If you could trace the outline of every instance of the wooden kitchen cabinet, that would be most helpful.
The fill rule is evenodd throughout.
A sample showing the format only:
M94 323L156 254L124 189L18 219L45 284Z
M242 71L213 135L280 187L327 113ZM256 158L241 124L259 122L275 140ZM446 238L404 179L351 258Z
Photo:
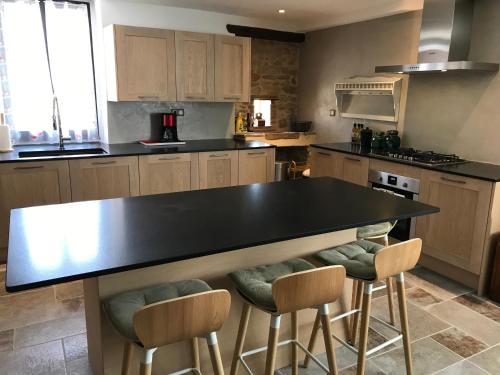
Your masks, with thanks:
M249 102L250 98L251 56L251 38L220 35L215 35L215 80L214 97L215 101L242 102Z
M102 199L126 197L139 195L139 182L138 159L137 155L129 157L117 157L95 158L72 160L69 161L71 180L71 189L73 201L97 200Z
M259 149L243 150L239 151L238 170L238 184L241 185L256 183L265 183L274 181L275 155L274 147L269 149Z
M198 153L179 153L181 154L139 156L140 195L156 194L195 190L199 188L198 164Z
M336 152L316 148L312 148L310 156L311 164L311 177L326 177L324 176L340 178L339 170L338 165L336 167L336 159L338 163L338 159L335 158Z
M199 153L199 179L200 189L223 187L234 186L238 185L238 151L220 151L218 152L203 152Z
M177 101L214 101L214 35L210 34L175 31L176 68Z
M490 182L432 171L422 170L420 201L440 208L440 213L417 218L416 235L423 239L423 253L475 274L480 274L486 238L486 230L488 223L493 184Z
M339 169L338 174L340 175L340 179L349 182L363 186L368 186L369 159L364 157L360 157L355 155L339 153L336 152L335 159L337 159L336 164Z
M0 248L5 248L8 244L8 237L10 213L10 209L42 205L71 202L71 194L68 161L47 161L45 162L35 162L7 163L0 165Z
M108 101L175 101L177 97L176 91L175 42L175 31L168 30L115 25L109 25L105 31L105 46L107 73Z

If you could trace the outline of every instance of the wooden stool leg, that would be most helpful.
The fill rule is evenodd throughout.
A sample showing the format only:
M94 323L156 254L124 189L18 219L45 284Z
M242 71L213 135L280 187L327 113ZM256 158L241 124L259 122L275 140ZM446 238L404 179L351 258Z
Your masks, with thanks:
M145 349L144 352L144 357L140 364L140 375L151 375L153 355L157 348L153 348L151 349Z
M198 337L197 339L196 337L191 340L192 347L193 363L193 367L200 371L201 367L200 362L200 355L199 350Z
M352 326L350 332L349 343L350 341L351 345L355 346L356 342L357 333L359 322L360 312L356 313L352 316ZM357 281L357 288L355 302L356 302L354 308L358 310L360 310L363 291L363 285L364 285L361 281Z
M389 313L390 321L391 325L395 326L395 317L393 299L393 289L392 278L390 277L385 280L388 300Z
M330 372L329 373L334 375L338 375L338 372L336 364L335 348L334 347L332 335L330 319L329 314L329 309L327 304L322 305L318 311L320 314L323 333L326 351L329 367Z
M224 375L223 365L222 362L217 340L217 336L215 332L211 332L207 337L207 343L211 361L213 369L214 375Z
M292 371L292 375L298 375L299 373L298 366L299 362L298 357L298 348L294 341L291 345L291 349L292 365L291 363ZM297 341L298 339L298 327L297 312L292 312L291 315L291 339Z
M133 343L128 341L127 341L124 346L123 358L122 363L122 369L121 374L124 375L128 375L130 371L131 364L133 351Z
M269 335L267 353L265 371L265 375L273 375L274 373L276 358L277 347L279 335L279 331L280 325L281 315L271 315Z
M412 375L412 365L411 350L409 329L407 308L405 292L404 281L404 274L400 273L397 277L397 289L399 308L403 340L404 353L405 355L406 371L407 375Z
M308 350L310 353L314 353L313 352L318 331L320 327L320 314L319 309L314 323L312 330L308 346ZM303 367L306 368L308 367L310 361L310 357L306 355L303 363Z
M240 322L236 343L231 366L230 375L234 375L237 373L240 363L239 358L243 350L244 343L246 335L249 320L251 311L251 307L248 303L244 303L241 317Z
M352 285L351 306L351 310L355 309L356 304L358 281L356 280L352 280ZM351 315L348 320L348 327L347 338L350 343L352 335L352 330L354 323L354 315Z
M368 339L369 326L369 322L371 303L373 284L365 283L362 303L361 320L360 340L358 350L357 375L364 375L366 359L366 355Z

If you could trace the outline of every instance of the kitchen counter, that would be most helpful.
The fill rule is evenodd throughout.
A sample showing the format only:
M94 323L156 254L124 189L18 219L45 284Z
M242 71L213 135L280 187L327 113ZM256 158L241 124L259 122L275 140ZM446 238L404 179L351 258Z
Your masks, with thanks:
M355 228L366 225L424 215L439 212L437 208L417 202L396 197L332 178L321 178L156 195L73 203L17 209L11 211L6 287L9 293L85 278L98 276L221 253L261 245Z
M241 150L263 148L270 148L275 146L263 142L253 141L242 142L231 139L210 139L206 140L196 140L186 141L186 145L182 145L163 147L148 147L138 143L113 144L95 143L73 144L67 144L65 148L68 150L75 149L95 148L101 147L108 153L95 155L73 155L27 158L19 158L19 151L33 151L58 150L57 145L37 145L15 146L14 151L5 153L0 153L0 163L17 162L26 162L40 160L58 160L71 159L94 158L125 156L147 155L164 154L187 153Z
M383 160L390 162L405 164L421 168L468 177L495 182L500 182L500 165L470 161L463 163L451 165L433 166L427 166L409 161L397 159L391 159L372 154L370 149L363 149L358 145L354 145L350 143L330 143L326 144L312 144L311 147L351 154Z

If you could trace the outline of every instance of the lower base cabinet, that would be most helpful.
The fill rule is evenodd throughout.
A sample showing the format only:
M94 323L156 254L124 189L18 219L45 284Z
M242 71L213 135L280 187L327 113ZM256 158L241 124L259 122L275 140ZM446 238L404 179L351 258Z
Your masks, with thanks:
M333 177L363 186L367 186L368 182L369 164L369 160L368 158L321 149L313 148L311 152L311 177Z
M220 151L218 152L203 152L199 153L199 181L200 189L224 187L234 186L238 185L238 151Z
M139 156L140 191L140 195L156 194L195 190L199 189L198 162L198 153L181 153L183 154Z
M253 150L245 150L239 151L238 172L238 184L241 185L256 183L265 183L274 181L275 157L275 149L255 149Z
M69 163L71 178L71 185L72 201L78 201L93 200L115 198L135 196L139 195L139 181L138 156L132 156L130 157L113 157L70 160Z

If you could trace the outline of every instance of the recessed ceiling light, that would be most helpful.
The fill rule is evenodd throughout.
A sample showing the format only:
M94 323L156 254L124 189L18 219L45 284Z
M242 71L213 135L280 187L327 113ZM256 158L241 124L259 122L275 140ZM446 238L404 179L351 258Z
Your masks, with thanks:
M279 9L278 12L279 14L283 14L287 11L284 9Z

